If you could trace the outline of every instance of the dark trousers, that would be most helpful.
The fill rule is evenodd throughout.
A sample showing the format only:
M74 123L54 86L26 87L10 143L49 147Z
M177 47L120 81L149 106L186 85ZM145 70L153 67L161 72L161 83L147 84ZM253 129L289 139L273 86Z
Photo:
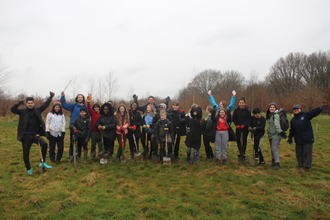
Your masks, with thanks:
M69 153L69 157L73 156L73 141L74 141L73 137L74 133L73 129L70 128L70 140Z
M312 158L313 144L311 143L308 143L304 144L296 144L296 157L298 164L299 167L311 168L312 166Z
M49 135L49 152L50 160L53 161L60 161L62 157L64 149L64 135L55 137L51 135ZM57 154L55 153L56 149L56 144L57 146Z
M241 158L242 157L245 156L246 148L247 144L247 140L248 134L249 132L247 128L241 129L237 129L236 127L236 131L237 143L238 149L240 153ZM242 138L243 140L240 139Z
M29 158L30 150L31 146L33 143L37 144L39 143L42 149L41 150L42 154L43 162L45 162L47 151L48 144L47 146L47 144L42 137L38 136L37 136L34 134L30 135L30 134L28 135L24 135L22 140L23 158L26 169L29 170L31 169Z
M78 157L81 157L82 148L87 151L88 149L87 147L88 143L85 138L78 137L78 136L76 133L74 136L74 140L76 143L77 148L76 150L78 154ZM72 147L72 151L71 153L70 151L70 155L73 155L73 148ZM73 144L75 144L74 142ZM71 151L71 149L69 150Z
M176 133L175 134L174 140L172 140L176 142L174 143L173 141L173 144L175 144L174 147L174 158L177 159L179 155L180 141L180 137L179 130L177 129L175 129Z
M141 141L143 146L146 147L148 147L150 144L150 156L153 152L157 152L157 148L158 148L157 144L155 143L155 139L153 134L151 133L146 133L144 129L142 132L142 134ZM151 143L149 144L148 145L148 140ZM147 135L147 140L146 138Z
M123 155L123 153L124 149L125 151L126 138L126 134L117 134L117 139L119 146L117 152L117 158L121 158L119 157Z
M114 140L109 139L104 137L103 139L104 149L104 154L113 155L114 151Z
M172 145L173 144L168 143L167 146L167 156L166 154L166 150L165 145L166 147L166 142L164 141L160 141L160 152L159 150L160 158L161 162L163 159L163 157L169 157L169 151Z
M259 158L260 162L264 162L264 160L260 147L259 149L260 144L260 140L264 135L263 131L262 133L255 133L254 136L254 148L255 154L259 156Z
M139 152L139 143L140 139L139 137L135 137L135 143L133 137L131 137L127 140L129 140L129 144L131 153L132 153L136 152L135 153ZM136 142L136 147L135 145Z
M203 140L205 148L205 150L207 158L212 159L210 158L214 158L214 156L212 148L210 145L212 137L207 135L203 135Z

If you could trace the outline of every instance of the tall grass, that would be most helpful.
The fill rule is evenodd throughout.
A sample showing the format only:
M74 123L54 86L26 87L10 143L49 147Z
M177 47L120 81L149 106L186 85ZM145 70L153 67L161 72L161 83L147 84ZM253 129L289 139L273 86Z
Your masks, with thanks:
M42 174L38 170L39 153L36 145L32 146L30 158L34 173L31 177L26 172L22 158L21 143L16 140L16 134L17 118L8 119L1 119L0 136L0 208L1 212L0 219L158 219L298 219L329 219L330 207L330 151L329 147L330 116L321 115L313 120L313 124L318 126L315 136L313 168L308 172L298 169L295 158L294 145L289 145L283 139L280 146L281 170L275 171L268 166L258 167L251 167L247 161L246 165L237 165L237 146L232 141L230 145L227 165L216 165L214 161L206 161L205 156L204 145L200 151L200 158L197 165L185 164L185 146L182 139L179 162L172 162L172 166L165 166L154 161L120 163L113 160L105 166L91 160L86 164L80 162L76 170L68 161L68 137L65 144L66 150L61 164L55 164L53 169L49 169L46 173ZM269 165L271 159L267 135L264 140L264 155ZM250 139L246 153L252 156L252 144Z

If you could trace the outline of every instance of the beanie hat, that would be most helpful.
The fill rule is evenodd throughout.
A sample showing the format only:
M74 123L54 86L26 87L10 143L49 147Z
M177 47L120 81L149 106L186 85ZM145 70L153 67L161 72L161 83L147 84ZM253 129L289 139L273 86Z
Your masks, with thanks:
M272 105L274 105L276 109L278 109L278 105L274 102L273 102L269 104L268 108Z
M167 107L165 103L160 103L162 104L159 104L160 107L161 105L166 112Z

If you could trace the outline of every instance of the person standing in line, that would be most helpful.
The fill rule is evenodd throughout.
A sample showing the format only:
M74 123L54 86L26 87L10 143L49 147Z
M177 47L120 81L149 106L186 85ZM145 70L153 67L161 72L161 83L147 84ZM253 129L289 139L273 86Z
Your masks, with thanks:
M250 116L251 118L251 112L249 108L247 107L245 98L243 97L239 99L238 106L234 111L233 114L233 121L236 127L237 146L238 146L239 153L238 157L240 162L245 162L246 155L244 154L246 153L247 141L249 130L248 131Z
M274 167L274 170L277 170L281 168L280 165L280 156L278 150L280 143L282 138L286 138L287 137L285 133L281 128L280 123L280 117L278 113L278 107L276 103L273 102L269 104L268 109L266 113L266 119L268 123L268 136L271 149L272 160L271 167Z
M128 128L130 125L130 118L126 108L123 104L120 104L116 113L117 126L116 127L116 134L117 140L119 145L116 158L119 162L121 157L125 148L126 141L126 137L128 132Z
M213 159L214 157L213 151L211 146L210 143L214 143L215 141L215 128L214 124L215 124L212 119L212 113L214 112L214 108L211 106L207 106L206 111L207 117L205 120L205 129L203 132L203 142L205 147L206 157L208 159Z
M87 106L85 104L85 98L82 94L78 94L75 99L75 103L66 103L65 93L62 90L60 101L64 109L71 112L70 120L70 124L71 123L77 118L80 116L80 109L82 108L86 108L87 110ZM69 157L71 164L73 161L73 141L72 136L73 138L74 133L72 129L70 129L70 142L69 153ZM82 155L78 155L79 157Z
M174 150L170 149L171 154L173 154L174 159L177 160L178 160L179 156L180 144L181 136L182 136L186 135L185 116L185 112L181 109L179 107L179 102L175 101L173 101L171 109L167 111L167 113L169 116L169 117L173 124L174 128L174 139L173 146Z
M134 158L134 153L139 153L139 143L141 136L141 130L140 128L143 124L142 117L140 113L140 112L137 111L137 104L134 102L132 102L130 108L129 113L130 121L130 125L128 131L127 137L129 141L129 144L132 158ZM135 142L134 140L135 137ZM136 147L135 145L136 143Z
M291 119L290 126L288 141L289 145L293 143L292 138L294 138L296 155L296 159L298 163L298 167L304 169L302 170L308 171L312 166L312 156L314 137L311 122L312 119L320 114L324 110L326 110L330 107L327 105L323 105L312 110L307 112L303 112L300 105L294 105L293 108L294 113L294 117Z
M22 142L23 156L24 163L28 174L32 175L33 173L30 163L29 157L31 145L34 143L36 144L40 144L42 153L42 160L39 165L39 167L44 167L49 169L53 167L45 163L46 159L47 149L48 146L44 139L40 136L46 136L45 124L42 118L41 114L49 105L51 101L55 94L52 92L50 92L50 95L46 102L39 107L35 107L34 98L32 97L27 97L25 102L26 108L17 109L18 107L24 103L24 100L19 100L18 103L11 107L11 112L19 115L19 121L17 129L17 137L18 141Z
M65 116L63 113L61 104L57 101L53 106L51 112L48 113L46 119L46 128L47 136L49 140L49 152L50 160L55 163L59 163L62 158L64 147L65 128L66 124ZM55 152L56 146L57 144L57 155Z
M100 111L101 115L98 120L96 124L96 125L99 130L103 135L104 150L103 153L105 153L101 156L107 159L108 159L109 155L113 157L114 157L113 152L114 154L114 143L116 136L116 132L117 120L115 115L114 115L112 106L108 103L104 103L101 107Z
M89 113L91 117L92 130L91 143L91 147L90 156L91 160L95 160L96 154L96 145L98 145L98 154L99 156L103 154L103 150L104 150L102 146L101 137L100 131L98 129L96 125L97 121L101 114L100 113L100 106L98 103L94 103L92 107L91 106L90 102L92 98L92 96L90 93L87 97L87 108Z
M264 160L264 158L262 152L260 148L260 141L263 137L265 132L265 127L266 121L265 117L261 116L261 110L258 108L256 108L252 110L253 116L251 116L248 130L252 133L253 133L254 140L253 144L254 143L255 158L260 160L258 165L261 166L266 164Z

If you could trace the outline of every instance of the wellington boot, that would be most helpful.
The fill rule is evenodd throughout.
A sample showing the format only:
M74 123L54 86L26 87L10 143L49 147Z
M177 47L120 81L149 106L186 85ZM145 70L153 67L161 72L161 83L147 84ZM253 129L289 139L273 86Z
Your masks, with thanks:
M27 170L27 173L30 175L34 174L33 173L32 169L28 169L30 170Z
M273 169L276 170L280 169L281 168L279 163L276 163Z
M43 166L48 169L54 168L46 163L43 163ZM39 166L40 168L40 165Z

